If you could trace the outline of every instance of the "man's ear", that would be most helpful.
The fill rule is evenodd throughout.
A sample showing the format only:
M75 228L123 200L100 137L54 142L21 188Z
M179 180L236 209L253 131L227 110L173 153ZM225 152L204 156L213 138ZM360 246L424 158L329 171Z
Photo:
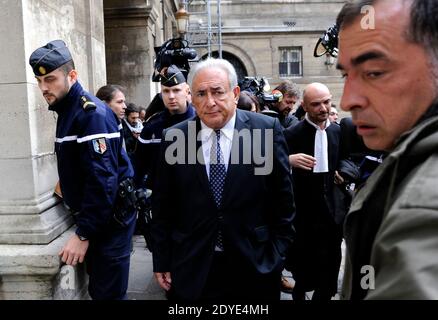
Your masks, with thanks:
M237 86L233 89L234 98L236 103L236 105L238 101L240 96L240 88L241 87Z
M70 77L71 81L77 81L78 77L78 74L76 70L71 70L68 75Z

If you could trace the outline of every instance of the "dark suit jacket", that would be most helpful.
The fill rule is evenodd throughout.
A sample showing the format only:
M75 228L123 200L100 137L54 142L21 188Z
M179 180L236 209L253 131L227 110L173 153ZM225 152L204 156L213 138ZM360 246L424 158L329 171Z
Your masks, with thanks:
M287 148L278 119L240 110L237 111L235 128L240 131L247 128L251 134L256 129L262 129L261 142L254 142L248 146L244 145L242 136L234 133L233 148L239 147L239 164L229 163L220 209L216 207L210 188L205 166L199 163L187 164L189 153L184 154L185 164L168 164L164 159L166 150L173 142L163 140L153 200L153 213L152 234L154 242L153 263L155 272L172 272L172 286L178 296L188 300L197 300L205 284L212 260L219 225L221 227L226 254L236 266L261 274L279 272L283 269L284 254L290 244L293 235L292 220L295 212L287 153ZM261 147L262 155L267 154L273 157L273 169L269 175L255 175L254 170L258 165L252 161L248 164L243 164L243 148L248 147L252 151L256 143ZM186 121L166 130L165 135L177 129L186 139L190 121ZM265 143L265 129L273 129L273 147L271 150ZM200 120L196 118L190 124L196 124L196 134L200 128ZM202 154L201 141L196 141L196 151ZM190 142L185 141L186 150L190 150L188 146Z
M315 183L319 183L320 178L315 175L312 171L305 170L297 168L293 168L292 172L295 195L297 205L297 209L307 207L314 203L315 197L320 189L328 208L328 212L331 216L335 217L335 210L333 200L334 173L338 166L339 159L340 127L336 124L332 124L326 129L328 144L328 159L329 171L325 179L325 185L315 186ZM303 119L300 123L285 130L284 133L289 149L289 154L303 153L314 156L315 137L316 129Z

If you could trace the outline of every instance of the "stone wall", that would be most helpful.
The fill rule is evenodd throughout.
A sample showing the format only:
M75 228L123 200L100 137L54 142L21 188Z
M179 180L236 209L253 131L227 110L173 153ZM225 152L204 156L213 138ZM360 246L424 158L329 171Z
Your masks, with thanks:
M65 231L71 227L72 219L65 209L53 195L53 189L58 179L54 151L56 116L47 110L47 105L40 92L28 61L30 54L37 48L54 39L63 39L70 48L78 70L81 83L92 92L105 83L106 78L105 63L103 12L103 0L37 0L17 1L1 0L0 5L0 38L2 45L0 49L0 97L0 117L8 120L3 123L0 134L0 174L2 178L0 192L0 298L13 299L23 298L30 299L49 299L63 296L60 290L56 290L60 283L59 273L61 265L58 253L65 236ZM78 296L85 282L78 281L70 296Z
M172 37L174 16L177 0L105 0L105 29L108 83L119 84L125 87L127 100L146 107L160 88L158 83L153 83L152 78L155 54L154 47L160 45Z

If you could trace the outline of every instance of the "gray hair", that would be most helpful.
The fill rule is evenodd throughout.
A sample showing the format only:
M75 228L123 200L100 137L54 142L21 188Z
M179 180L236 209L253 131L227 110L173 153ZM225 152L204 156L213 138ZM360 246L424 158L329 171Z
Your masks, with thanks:
M188 76L188 83L191 88L194 79L201 70L208 69L220 69L226 72L228 76L230 87L231 90L235 88L238 84L236 71L232 64L226 60L220 59L209 58L196 64L191 70Z

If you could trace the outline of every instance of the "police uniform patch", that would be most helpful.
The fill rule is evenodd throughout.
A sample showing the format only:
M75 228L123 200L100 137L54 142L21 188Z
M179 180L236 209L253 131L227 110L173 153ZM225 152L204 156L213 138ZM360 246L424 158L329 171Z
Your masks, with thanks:
M94 151L99 154L104 154L107 150L107 148L105 138L98 138L100 139L96 139L92 140Z
M83 109L86 111L88 111L96 109L96 104L94 103L85 96L83 96L81 97Z

